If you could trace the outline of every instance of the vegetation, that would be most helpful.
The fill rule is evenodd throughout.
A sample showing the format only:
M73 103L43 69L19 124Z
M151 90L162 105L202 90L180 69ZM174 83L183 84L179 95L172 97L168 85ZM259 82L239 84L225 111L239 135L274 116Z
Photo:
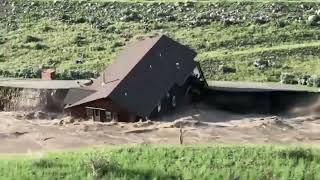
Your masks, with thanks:
M280 81L281 73L292 74L296 82L300 82L300 78L320 75L319 65L320 41L319 31L320 27L320 2L293 2L215 1L184 2L172 1L141 1L137 2L123 1L68 1L34 0L11 0L11 4L7 2L5 15L0 17L0 75L8 77L39 77L41 67L53 67L57 68L59 79L85 78L95 76L112 61L117 54L128 42L143 38L143 36L150 36L163 33L195 49L198 53L197 59L201 64L207 78L214 80L278 81Z
M0 179L71 179L138 179L136 180L148 179L246 179L319 179L320 175L319 171L320 165L320 153L319 149L315 149L294 147L250 146L220 146L199 147L189 146L157 147L143 145L145 146L128 147L94 150L79 152L51 153L40 156L14 156L0 157Z

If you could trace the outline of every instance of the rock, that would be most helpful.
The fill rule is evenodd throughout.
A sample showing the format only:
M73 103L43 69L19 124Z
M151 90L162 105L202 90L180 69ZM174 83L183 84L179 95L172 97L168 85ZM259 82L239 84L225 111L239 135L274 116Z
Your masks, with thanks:
M271 60L266 60L258 59L254 62L254 66L261 70L265 69L272 66L273 64Z
M264 24L268 22L269 22L269 17L267 16L261 16L257 17L254 19L256 23L260 24Z
M308 85L308 80L309 80L311 76L307 75L303 75L305 76L300 77L298 81L298 84L303 85Z
M312 15L308 17L307 23L310 25L317 25L319 20L319 16L317 15Z
M319 87L320 87L320 78L318 76L314 75L312 76L309 78L308 77L307 84L308 86Z
M75 64L83 64L84 62L85 61L81 58L75 60Z
M222 18L221 20L224 26L225 25L226 26L236 24L238 23L237 19L233 17L224 17L226 18Z

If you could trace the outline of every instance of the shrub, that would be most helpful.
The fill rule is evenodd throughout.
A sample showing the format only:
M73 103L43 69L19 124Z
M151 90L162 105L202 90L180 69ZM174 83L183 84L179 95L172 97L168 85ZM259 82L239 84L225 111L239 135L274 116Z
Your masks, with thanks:
M32 161L32 165L38 168L50 168L54 165L54 161L53 160L45 159L41 157Z
M282 73L280 77L280 82L284 84L297 84L298 82L295 76L296 75L294 75L290 73Z
M113 172L119 169L119 164L113 160L109 157L107 157L100 153L91 153L93 154L88 154L86 159L84 162L85 167L90 169L91 175L92 177L96 178L100 178L107 174L109 172Z
M77 46L81 46L85 44L86 44L86 37L80 34L78 34L74 37L73 41Z
M307 81L307 85L310 86L316 87L320 87L320 78L318 76L314 75L310 77Z
M34 42L38 42L43 40L37 37L28 35L26 38L25 42L27 43Z
M35 44L31 46L31 48L37 50L48 49L48 46L42 43L35 43Z

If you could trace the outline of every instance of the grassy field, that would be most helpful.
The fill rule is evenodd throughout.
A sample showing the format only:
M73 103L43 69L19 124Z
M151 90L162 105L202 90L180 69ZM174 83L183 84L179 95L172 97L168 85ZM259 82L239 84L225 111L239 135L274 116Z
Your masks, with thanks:
M269 81L279 81L282 72L292 73L298 77L306 75L320 75L319 65L320 43L320 19L318 15L313 22L308 21L309 17L317 14L320 7L320 3L314 2L282 2L268 1L264 2L232 1L203 1L199 2L157 1L142 1L138 2L122 1L71 1L31 0L27 1L13 0L5 6L7 10L4 16L0 16L0 75L8 77L39 77L41 68L56 67L58 72L58 79L69 79L86 78L95 76L108 65L128 42L140 39L144 36L151 36L157 34L167 34L171 37L195 49L198 53L197 59L201 64L207 78L214 80ZM261 68L254 65L257 61L269 63L267 67ZM84 64L75 64L76 60L81 60Z
M41 155L22 155L0 156L0 179L12 180L37 179L127 179L135 179L139 180L146 179L230 179L250 179L254 180L259 179L319 179L320 175L319 171L320 165L320 150L316 149L296 147L250 146L228 146L224 145L195 147L193 146L181 146L165 147L147 146L113 148L109 148L74 152L50 153Z

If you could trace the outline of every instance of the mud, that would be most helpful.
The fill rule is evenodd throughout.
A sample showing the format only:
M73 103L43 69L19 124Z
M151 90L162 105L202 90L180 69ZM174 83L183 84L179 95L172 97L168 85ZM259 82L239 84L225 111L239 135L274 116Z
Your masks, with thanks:
M53 151L91 147L110 145L139 144L180 144L180 127L183 131L183 140L184 144L277 144L300 144L317 145L320 141L320 116L314 114L295 117L290 116L267 116L251 114L247 115L230 113L224 111L216 110L203 106L197 106L182 110L174 115L162 118L157 121L151 121L132 123L128 123L114 122L104 123L85 121L69 118L49 120L43 119L27 119L17 112L0 112L0 153L27 153L47 151Z

